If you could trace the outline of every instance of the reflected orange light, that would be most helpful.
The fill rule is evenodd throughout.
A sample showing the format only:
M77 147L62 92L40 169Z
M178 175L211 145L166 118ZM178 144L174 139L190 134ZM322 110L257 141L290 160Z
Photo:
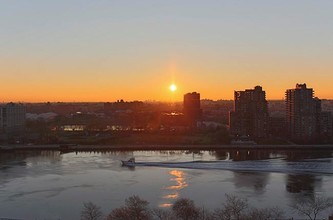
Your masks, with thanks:
M175 199L179 197L179 193L175 192L177 193L171 194L169 194L163 197L163 198L168 199Z
M170 181L175 182L175 184L171 186L165 188L165 189L172 190L174 190L173 191L163 197L163 199L176 199L179 197L179 193L178 191L188 186L188 185L185 180L185 176L183 171L175 170L173 170L168 173L173 176L170 179ZM169 207L173 205L169 203L164 203L158 206L161 207Z
M166 188L168 189L178 189L176 190L182 189L188 186L188 185L185 180L184 177L184 173L183 171L173 170L168 173L170 174L176 177L177 178L173 178L169 179L172 181L176 181L176 185L173 185Z
M170 203L163 203L165 204L160 204L159 207L161 208L165 208L170 207L173 205Z

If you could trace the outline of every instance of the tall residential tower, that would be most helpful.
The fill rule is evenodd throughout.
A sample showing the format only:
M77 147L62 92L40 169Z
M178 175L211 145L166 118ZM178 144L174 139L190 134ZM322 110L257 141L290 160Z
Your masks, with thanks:
M234 91L234 111L230 112L229 122L230 130L231 134L238 136L246 136L252 138L257 138L266 137L268 134L268 104L266 100L266 95L261 86L257 86L253 89L247 89L244 91Z
M307 88L306 84L296 84L296 87L293 89L288 89L286 92L286 118L288 129L289 135L291 139L297 142L309 143L314 142L323 141L323 138L331 138L332 132L331 113L327 112L322 112L321 105L321 100L314 97L314 93L312 88Z
M200 93L194 92L190 93L188 93L184 95L183 105L184 113L186 120L191 126L195 126L196 122L200 119L202 115L202 111L200 103Z

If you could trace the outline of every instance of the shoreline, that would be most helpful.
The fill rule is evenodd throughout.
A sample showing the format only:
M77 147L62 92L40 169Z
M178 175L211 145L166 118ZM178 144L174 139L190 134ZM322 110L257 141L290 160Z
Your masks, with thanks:
M0 146L0 152L3 151L28 150L35 151L35 150L42 151L40 150L61 151L140 151L153 150L157 151L162 150L208 150L206 151L215 150L310 150L312 151L333 150L333 144L327 145L268 145L205 145L155 145L151 144L133 145L80 145L68 144L70 145L62 144L54 144L52 145L18 145Z

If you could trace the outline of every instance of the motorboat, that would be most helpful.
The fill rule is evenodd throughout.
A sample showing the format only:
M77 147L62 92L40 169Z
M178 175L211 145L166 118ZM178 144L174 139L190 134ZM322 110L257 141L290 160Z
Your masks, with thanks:
M135 160L135 158L133 157L128 160L121 160L122 164L122 166L127 166L132 167L136 165Z

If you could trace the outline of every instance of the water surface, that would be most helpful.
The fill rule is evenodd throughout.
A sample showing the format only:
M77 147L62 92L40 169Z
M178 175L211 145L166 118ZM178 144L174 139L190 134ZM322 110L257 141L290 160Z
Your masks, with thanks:
M5 217L25 219L79 219L83 201L91 201L102 207L104 213L109 213L112 209L123 205L124 199L132 195L137 195L150 202L151 207L169 208L176 199L181 197L193 199L198 206L204 206L212 210L221 206L225 199L225 192L247 198L252 206L260 207L279 206L287 212L288 216L299 217L290 211L289 205L295 202L297 198L310 197L317 195L333 196L333 167L331 151L261 151L146 151L76 152L62 153L58 151L44 151L5 153L0 154L0 217ZM134 168L122 167L120 161L134 156L139 161L144 164ZM151 167L152 161L155 165Z

